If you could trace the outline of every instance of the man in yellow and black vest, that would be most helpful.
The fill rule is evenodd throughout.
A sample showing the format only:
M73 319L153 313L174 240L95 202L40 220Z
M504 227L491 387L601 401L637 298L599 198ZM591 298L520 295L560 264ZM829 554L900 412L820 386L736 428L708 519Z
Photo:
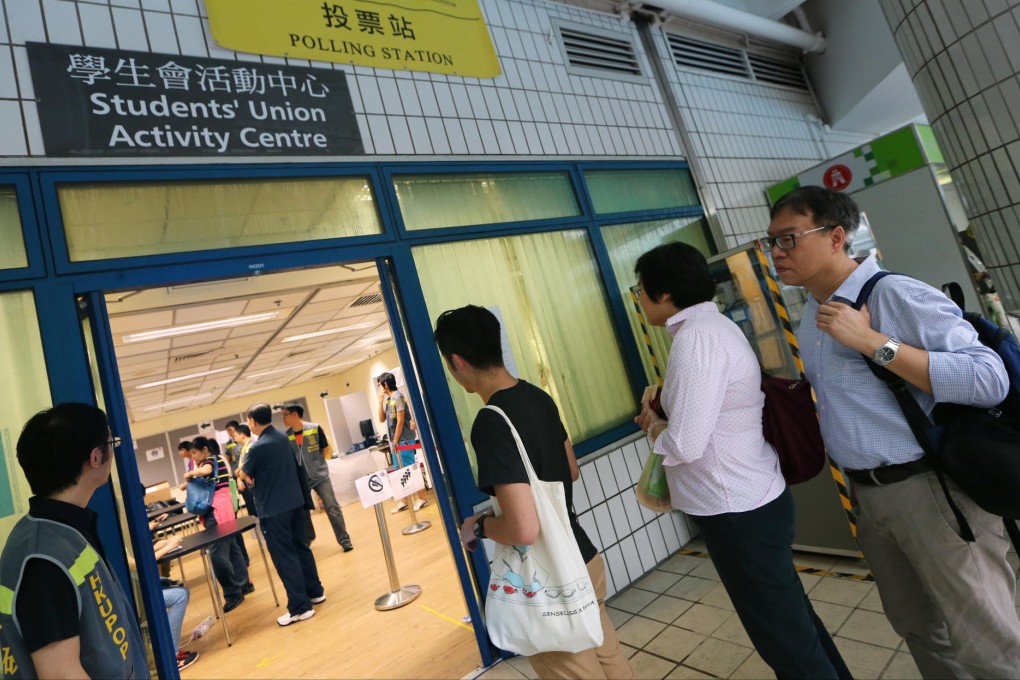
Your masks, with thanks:
M108 565L96 532L96 514L86 507L96 489L108 483L114 449L121 441L111 435L105 413L88 404L66 403L34 415L25 426L17 443L17 457L34 495L29 501L29 513L14 526L0 557L0 649L4 678L67 677L116 678L149 678L149 668L134 610Z
M284 423L288 428L286 434L299 453L299 461L304 467L307 475L309 488L316 492L328 516L338 544L342 546L344 553L354 549L345 526L345 521L330 480L326 458L331 457L332 451L322 427L316 423L303 421L304 409L300 404L285 404L281 411Z

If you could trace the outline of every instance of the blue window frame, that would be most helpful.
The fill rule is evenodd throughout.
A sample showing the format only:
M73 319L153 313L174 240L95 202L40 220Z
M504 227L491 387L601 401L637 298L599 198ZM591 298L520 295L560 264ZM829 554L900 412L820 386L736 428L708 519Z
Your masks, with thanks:
M0 187L10 187L14 191L19 218L23 245L27 262L25 266L0 269L0 281L22 281L33 278L37 278L45 275L45 261L41 245L40 232L30 174L26 172L0 172ZM0 247L10 247L10 244L4 244Z

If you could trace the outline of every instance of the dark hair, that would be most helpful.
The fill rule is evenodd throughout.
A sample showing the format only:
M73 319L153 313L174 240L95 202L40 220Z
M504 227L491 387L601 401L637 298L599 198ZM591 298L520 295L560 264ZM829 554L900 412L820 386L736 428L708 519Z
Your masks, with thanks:
M473 305L443 312L437 320L433 338L444 358L449 362L454 354L459 355L476 369L500 368L504 366L499 321L493 313L485 308Z
M853 198L847 194L816 186L803 186L789 192L780 198L770 209L770 218L774 219L781 211L788 209L800 215L810 216L816 226L842 227L847 235L844 248L848 253L853 235L857 230L860 222L860 210Z
M385 372L376 377L377 384L384 385L388 389L392 391L397 389L396 378L392 373Z
M78 403L64 403L39 412L27 421L16 444L16 455L33 493L39 496L49 496L74 486L81 477L83 467L88 460L93 449L100 448L104 454L104 463L111 452L108 442L110 438L108 419L103 411L90 404Z
M178 444L178 450L191 451L192 447L192 443L186 440L182 441Z
M231 420L226 423L225 428L226 429L228 429L232 427L236 429L240 424L237 420Z
M207 449L211 454L214 453L211 446L212 440L203 436L197 436L192 441L192 451L197 452L201 451L203 449Z
M247 411L246 415L259 425L269 425L272 421L272 409L266 402L258 402L251 405Z
M247 425L243 424L239 424L235 426L235 430L243 434L244 436L249 437L251 436L251 430Z
M711 277L706 259L702 253L693 246L679 242L661 245L641 255L636 262L635 271L647 296L656 303L665 294L669 294L672 304L680 310L714 298L716 286Z
M304 408L300 404L294 403L289 403L282 406L282 410L290 412L295 413L300 417L298 418L303 418L304 414Z

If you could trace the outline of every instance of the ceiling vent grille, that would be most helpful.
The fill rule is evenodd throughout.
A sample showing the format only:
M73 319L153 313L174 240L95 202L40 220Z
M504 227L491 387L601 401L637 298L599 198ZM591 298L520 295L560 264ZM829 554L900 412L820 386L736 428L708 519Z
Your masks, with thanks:
M675 34L668 34L668 40L675 64L687 68L694 68L737 77L758 82L785 86L807 91L809 87L800 62L777 59L749 52L745 50L701 41Z
M760 55L748 53L748 57L755 80L762 82L787 86L808 91L809 87L800 64L778 60Z
M558 28L565 57L570 66L580 69L584 75L614 74L625 76L641 76L641 68L631 38L609 33L597 33L561 25Z
M667 37L676 65L701 69L746 78L750 78L750 71L744 51L739 49L708 43L677 35L671 34Z
M301 349L292 351L286 355L286 359L287 358L293 357L305 354L314 352L317 350L314 348L309 348L305 349Z
M373 293L374 294L364 295L355 300L349 307L357 307L377 304L382 302L382 298L381 294Z
M208 351L200 352L188 354L176 355L171 358L173 363L181 363L191 361L198 358L205 356L212 353L212 349Z

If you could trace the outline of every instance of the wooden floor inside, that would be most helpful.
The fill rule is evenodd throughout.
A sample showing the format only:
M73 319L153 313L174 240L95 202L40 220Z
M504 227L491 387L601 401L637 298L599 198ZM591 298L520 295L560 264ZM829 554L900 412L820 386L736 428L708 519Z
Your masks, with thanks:
M233 645L229 648L218 620L206 635L185 647L200 653L199 661L181 673L185 680L207 678L462 678L481 664L471 624L461 621L468 613L432 491L429 503L417 516L432 522L432 527L418 534L405 536L400 531L411 522L408 510L392 516L392 501L383 505L401 585L420 584L422 596L402 608L383 612L374 609L374 600L390 590L374 509L363 509L358 502L342 509L355 550L344 554L336 543L326 515L318 510L312 515L318 537L311 545L328 600L317 606L315 617L281 628L275 618L286 612L286 596L270 559L270 568L282 606L276 608L253 532L244 533L251 562L250 577L257 589L236 609L227 615ZM181 638L187 640L192 630L213 611L199 556L190 555L183 560L191 597ZM174 563L172 577L180 578L179 567Z

